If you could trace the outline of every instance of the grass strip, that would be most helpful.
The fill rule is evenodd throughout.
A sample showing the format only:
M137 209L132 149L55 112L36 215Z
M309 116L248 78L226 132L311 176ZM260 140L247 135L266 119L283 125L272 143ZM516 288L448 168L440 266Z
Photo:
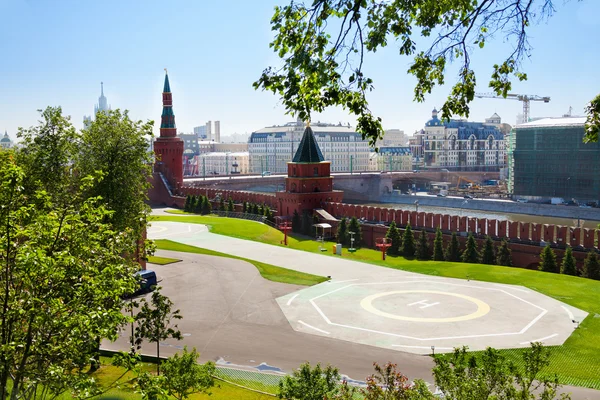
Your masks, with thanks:
M153 264L162 265L166 265L177 262L182 261L179 259L165 257L153 256L149 256L148 258L148 262Z

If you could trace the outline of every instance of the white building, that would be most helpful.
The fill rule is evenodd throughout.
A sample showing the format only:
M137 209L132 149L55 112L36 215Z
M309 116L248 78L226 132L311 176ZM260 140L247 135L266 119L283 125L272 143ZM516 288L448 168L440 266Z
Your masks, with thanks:
M377 147L386 146L402 147L407 145L409 139L405 135L403 130L395 129L384 130L384 135L382 140L377 140Z
M220 143L221 140L220 135L220 121L215 121L214 124L214 141L218 143Z
M250 167L251 173L260 173L267 171L274 173L287 173L287 163L291 161L298 147L306 125L299 121L280 126L276 126L264 128L252 133L248 143L248 148L250 156ZM331 161L331 172L368 171L370 149L367 141L350 126L326 124L322 123L310 123L314 135L326 161Z
M387 171L391 172L398 171L412 171L413 159L411 148L406 146L389 146L379 148L378 156L376 162L377 166L376 170L381 171Z
M201 154L193 159L184 169L185 176L197 176L201 177L206 176L249 174L249 152L210 152Z
M0 139L0 148L5 149L11 148L12 146L12 142L6 131L2 139Z
M98 102L94 107L94 113L93 117L91 116L84 116L84 127L90 126L89 125L97 113L103 111L101 112L106 112L110 110L110 106L108 104L107 99L104 95L103 90L103 82L101 82L101 94L99 98L98 97Z

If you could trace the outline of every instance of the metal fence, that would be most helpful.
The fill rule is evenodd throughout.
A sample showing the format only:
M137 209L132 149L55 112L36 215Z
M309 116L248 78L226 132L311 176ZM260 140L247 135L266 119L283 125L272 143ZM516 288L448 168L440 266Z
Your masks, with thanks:
M238 369L217 366L216 369L215 378L244 388L250 390L273 396L275 397L278 392L279 383L285 375L283 374L271 373Z
M263 223L275 228L275 224L270 221L268 221L266 217L262 215L260 215L249 213L234 212L226 211L213 211L210 213L217 216L224 217L243 219L255 221Z

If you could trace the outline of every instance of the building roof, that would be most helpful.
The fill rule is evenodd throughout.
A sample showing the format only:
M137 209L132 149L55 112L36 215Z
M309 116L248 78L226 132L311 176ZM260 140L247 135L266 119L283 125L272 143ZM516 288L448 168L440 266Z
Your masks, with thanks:
M411 155L412 154L411 149L410 147L398 146L381 146L383 147L379 147L379 153L382 154L407 155Z
M168 73L165 73L165 79L164 84L163 93L170 93L171 91L168 77Z
M546 118L518 125L514 128L519 129L526 128L549 127L572 126L583 126L586 121L586 117L564 117L560 118Z
M323 162L324 158L313 134L313 132L310 126L306 126L303 136L292 162L299 163L316 163Z
M1 140L0 138L0 142L6 143L10 143L11 141L6 131L5 132L4 136Z

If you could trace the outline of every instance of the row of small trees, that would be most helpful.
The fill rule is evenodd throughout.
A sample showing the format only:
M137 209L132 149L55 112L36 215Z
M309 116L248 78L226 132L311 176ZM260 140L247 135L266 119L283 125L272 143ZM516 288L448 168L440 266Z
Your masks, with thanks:
M243 213L247 213L257 215L261 215L267 218L267 221L274 222L274 214L268 205L264 204L259 204L247 202L244 201L242 207L243 205ZM233 202L232 205L233 208ZM231 203L231 198L230 201Z
M436 229L436 234L432 247L428 235L424 229L420 233L418 239L416 239L410 225L407 225L402 236L394 221L389 226L386 236L391 242L391 246L388 250L388 254L398 256L403 256L407 258L416 258L420 260L449 261L453 262L480 263L494 265L512 266L511 251L506 241L502 241L501 245L497 249L494 245L492 239L488 236L480 252L476 241L471 233L469 233L465 249L461 251L459 241L455 232L452 233L451 239L444 249L443 236L440 228Z
M204 215L210 214L212 211L212 206L207 196L201 196L203 195L196 196L192 195L188 195L185 202L184 207L184 211L187 212L199 214Z
M353 245L355 247L360 247L362 240L362 230L359 222L356 217L352 217L348 223L346 218L344 218L339 222L337 233L338 242L345 246ZM354 240L354 244L350 243L353 235ZM354 235L349 234L354 231Z
M208 197L200 195L199 196L187 195L183 211L204 215L210 214L212 211L212 206ZM243 213L246 213L265 216L269 221L274 222L274 215L270 207L264 204L258 204L246 202L243 202ZM226 201L222 196L219 200L218 210L225 212L235 212L235 206L231 197Z
M558 271L562 274L577 276L578 275L591 279L600 280L600 264L597 253L593 250L588 253L581 271L578 270L576 266L576 261L573 255L571 247L567 247L559 270L555 253L549 244L542 251L540 255L540 262L538 269L542 271L555 273Z

